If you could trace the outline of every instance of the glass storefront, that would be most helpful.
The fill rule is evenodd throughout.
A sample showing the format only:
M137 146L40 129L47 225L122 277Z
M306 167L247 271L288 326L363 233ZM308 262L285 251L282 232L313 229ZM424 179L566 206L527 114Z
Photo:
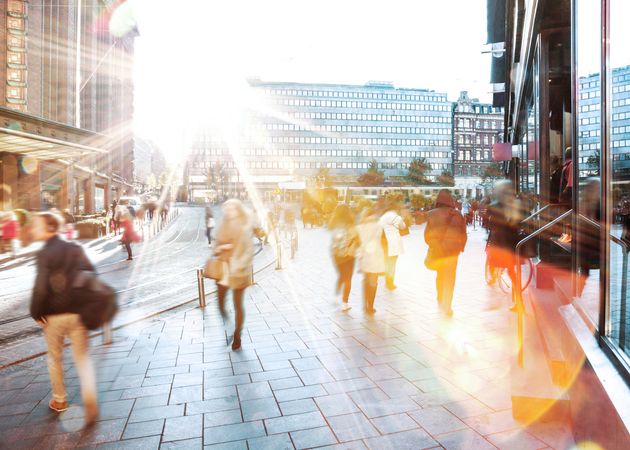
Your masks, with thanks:
M610 14L608 19L609 47L607 80L610 87L607 94L608 108L608 130L610 163L608 167L609 172L607 192L611 200L610 225L607 229L610 246L606 256L609 268L608 279L608 314L609 322L606 333L612 341L626 356L630 356L630 320L627 307L628 279L628 217L630 206L628 199L630 191L630 53L628 49L630 30L626 21L630 14L630 4L625 0L609 0Z

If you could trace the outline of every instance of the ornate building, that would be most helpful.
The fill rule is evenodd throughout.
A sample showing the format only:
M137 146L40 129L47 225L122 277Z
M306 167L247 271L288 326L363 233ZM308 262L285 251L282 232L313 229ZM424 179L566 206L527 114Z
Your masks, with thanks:
M68 0L61 3L41 0L0 0L0 63L6 68L0 72L0 182L3 186L0 208L6 210L17 208L42 209L53 206L79 213L100 212L110 200L132 191L133 173L133 128L132 123L134 42L137 32L126 1Z
M503 128L503 108L494 108L489 104L481 103L476 99L469 98L467 91L462 91L458 99L453 105L453 173L455 180L455 186L464 189L468 196L475 196L476 191L480 188L481 176L489 165L493 162L492 145L500 141Z

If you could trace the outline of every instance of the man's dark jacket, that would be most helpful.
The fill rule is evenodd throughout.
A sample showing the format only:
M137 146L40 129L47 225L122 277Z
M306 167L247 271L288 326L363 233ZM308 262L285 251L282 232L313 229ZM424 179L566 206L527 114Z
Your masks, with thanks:
M58 314L76 312L70 293L72 284L78 270L95 270L83 250L79 245L62 240L56 235L47 240L42 250L37 255L37 273L30 308L31 317L36 320L40 320L45 316Z

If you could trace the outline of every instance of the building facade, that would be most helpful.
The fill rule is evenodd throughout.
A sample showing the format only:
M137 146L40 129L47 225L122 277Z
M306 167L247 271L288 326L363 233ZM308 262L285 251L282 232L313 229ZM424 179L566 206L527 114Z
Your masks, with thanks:
M467 196L475 197L483 189L481 176L493 161L492 145L502 140L503 128L503 108L495 108L490 104L481 103L476 99L471 99L466 91L462 91L458 99L453 105L453 173L455 181L455 186L463 190Z
M152 142L145 140L139 136L135 135L134 138L133 163L133 178L136 189L146 189L147 179L152 172L152 156L154 145Z
M138 30L124 17L127 26L114 36L110 30L116 29L114 12L126 4L122 1L76 0L60 3L42 1L0 0L0 32L0 60L6 69L0 72L0 127L5 134L0 141L11 140L13 145L0 145L2 197L2 209L20 208L39 210L54 206L81 214L100 212L110 200L133 192L133 72L134 40Z
M189 195L193 198L238 197L245 195L245 185L270 193L281 182L304 181L325 167L337 183L354 184L358 176L366 172L370 161L375 158L388 183L403 183L413 158L426 158L432 167L428 178L435 178L445 170L452 171L452 105L443 94L427 90L395 88L391 82L369 82L365 86L268 82L249 80L252 95L259 99L259 108L245 111L237 132L238 145L231 144L217 124L210 123L201 130L191 150L186 169Z
M526 0L520 3L488 0L489 42L506 51L502 58L493 58L493 75L503 73L504 80L493 79L496 89L494 106L505 106L504 139L512 145L512 160L506 163L506 169L516 186L517 193L531 204L531 230L538 245L534 288L529 295L538 336L546 350L542 366L526 358L515 372L523 380L537 370L537 383L521 383L518 392L512 392L514 417L530 407L545 402L558 412L557 406L571 414L576 448L630 449L630 421L626 413L630 397L630 317L628 313L628 252L630 247L629 214L624 199L630 192L630 59L626 48L630 35L626 20L630 15L627 3L608 0ZM561 164L570 177L560 186L553 175ZM533 350L532 340L523 339L519 357ZM558 192L571 183L559 200L565 203L558 205ZM555 386L544 381L548 373Z

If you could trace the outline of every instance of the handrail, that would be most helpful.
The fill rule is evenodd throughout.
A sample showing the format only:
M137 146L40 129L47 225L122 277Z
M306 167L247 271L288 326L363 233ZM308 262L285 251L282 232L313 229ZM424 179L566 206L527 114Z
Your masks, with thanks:
M519 367L523 368L523 307L521 282L522 278L522 272L520 263L520 248L528 241L539 235L546 230L573 213L571 209L518 242L515 248L516 276L516 280L513 283L516 295L517 310L518 316L518 361Z
M533 213L528 217L520 222L520 224L522 224L537 216L538 215L548 208L555 206L560 206L560 204L549 204Z
M626 252L629 252L629 247L627 243L622 240L611 234L609 236L612 241L621 246L625 249ZM590 218L581 214L578 214L578 217L591 225L595 226L601 229L601 225Z

